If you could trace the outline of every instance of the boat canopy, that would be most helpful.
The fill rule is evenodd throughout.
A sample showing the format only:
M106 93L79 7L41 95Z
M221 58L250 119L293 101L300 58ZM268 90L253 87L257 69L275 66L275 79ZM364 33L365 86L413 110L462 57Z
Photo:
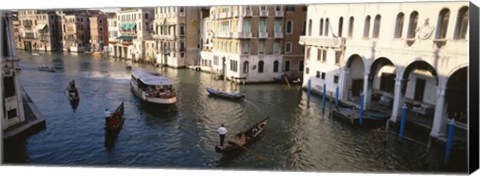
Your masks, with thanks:
M151 73L139 70L134 70L136 71L132 71L132 76L138 79L142 82L147 85L173 85L173 81L164 76L158 76L154 75Z

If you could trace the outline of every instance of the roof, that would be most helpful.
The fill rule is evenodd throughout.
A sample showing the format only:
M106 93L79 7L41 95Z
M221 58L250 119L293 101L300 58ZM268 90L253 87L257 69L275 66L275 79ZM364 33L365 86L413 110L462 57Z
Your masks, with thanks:
M172 85L173 83L173 81L164 76L158 75L153 75L152 73L141 70L136 70L132 71L132 76L141 80L144 84L151 85Z

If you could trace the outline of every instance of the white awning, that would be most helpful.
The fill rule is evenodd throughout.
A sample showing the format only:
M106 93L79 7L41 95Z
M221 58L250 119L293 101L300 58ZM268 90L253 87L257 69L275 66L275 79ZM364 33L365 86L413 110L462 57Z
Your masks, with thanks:
M46 26L46 24L40 24L36 26L35 29L37 30L41 30L45 28Z

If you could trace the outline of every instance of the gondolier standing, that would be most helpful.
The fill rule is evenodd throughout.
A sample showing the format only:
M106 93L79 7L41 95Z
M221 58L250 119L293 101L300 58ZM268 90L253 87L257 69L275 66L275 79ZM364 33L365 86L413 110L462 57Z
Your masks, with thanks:
M224 124L221 124L221 127L217 129L218 134L219 132L220 140L220 146L223 146L224 141L225 137L226 132L227 134L227 130L228 129L224 128Z

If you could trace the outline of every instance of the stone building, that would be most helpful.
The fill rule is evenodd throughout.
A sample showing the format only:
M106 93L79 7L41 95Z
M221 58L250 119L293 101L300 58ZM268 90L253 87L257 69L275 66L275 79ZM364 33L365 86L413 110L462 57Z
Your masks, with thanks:
M104 13L99 13L99 14L89 17L90 27L90 42L91 46L90 47L93 52L99 52L103 51L103 47L108 45L109 34L108 33L108 26L107 15Z
M401 108L404 103L412 110L424 115L425 119L431 127L430 135L434 137L444 137L446 133L447 119L454 118L460 128L466 129L466 116L459 115L467 112L467 77L469 49L469 31L469 2L406 2L402 3L330 4L308 5L307 30L305 35L300 37L300 42L305 48L305 56L304 87L310 80L312 89L320 93L325 85L328 92L333 94L338 87L341 101L357 101L362 93L365 97L363 103L367 109L380 97L388 102L386 107L391 108L392 114L390 121L397 123L400 119Z
M55 11L45 10L18 10L18 16L19 24L14 24L19 27L14 27L19 30L15 32L20 34L16 39L21 41L17 46L18 49L22 49L30 51L46 51L59 50L61 46L59 40L57 33L57 28L59 24L56 19L57 17Z

